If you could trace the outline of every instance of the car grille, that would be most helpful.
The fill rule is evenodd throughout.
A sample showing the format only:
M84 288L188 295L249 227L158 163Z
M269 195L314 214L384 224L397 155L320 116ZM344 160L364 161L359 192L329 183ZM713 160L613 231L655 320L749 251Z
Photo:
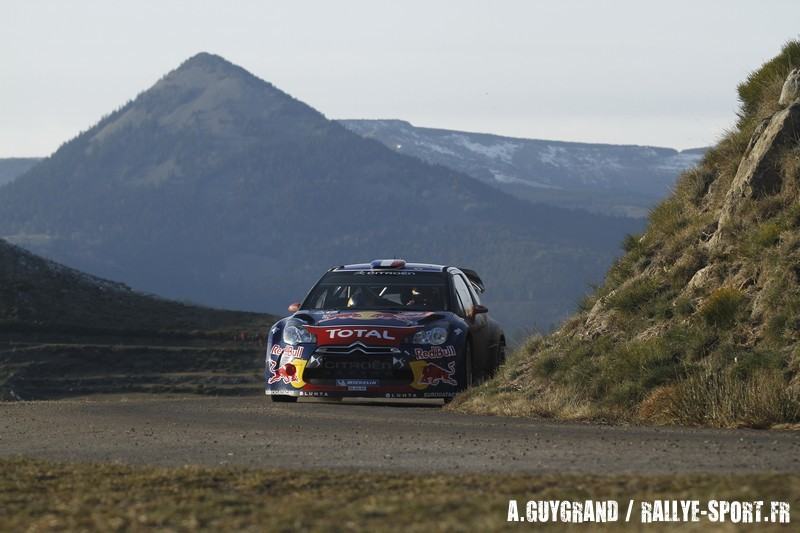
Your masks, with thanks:
M367 346L359 342L346 346L319 346L316 350L316 355L349 355L358 354L370 356L386 356L397 355L401 353L400 348L385 346Z
M313 354L321 357L321 365L314 367L306 367L303 376L304 381L317 384L334 384L336 379L379 379L383 385L396 384L407 384L414 378L408 366L397 367L394 360L403 352L396 347L376 346L369 346L359 343L355 343L349 346L319 346Z

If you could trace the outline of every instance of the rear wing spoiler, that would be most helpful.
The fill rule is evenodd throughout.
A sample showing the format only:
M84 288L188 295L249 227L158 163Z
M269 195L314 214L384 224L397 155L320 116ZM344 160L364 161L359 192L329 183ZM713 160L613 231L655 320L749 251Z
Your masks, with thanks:
M478 292L481 293L485 292L485 286L483 282L477 273L473 270L464 268L459 268L466 276L471 283Z

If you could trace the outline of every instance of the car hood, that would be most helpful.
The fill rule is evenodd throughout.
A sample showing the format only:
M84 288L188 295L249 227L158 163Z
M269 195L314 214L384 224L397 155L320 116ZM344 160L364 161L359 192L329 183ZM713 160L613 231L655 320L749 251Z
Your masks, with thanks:
M300 310L293 315L294 318L314 326L336 327L341 326L355 326L404 327L422 326L434 321L445 318L448 313L444 312L396 311L346 311Z
M316 337L318 345L346 346L359 342L367 345L398 346L409 340L410 336L436 320L445 318L445 314L432 312L378 311L301 311L296 312L293 318L306 323L306 329Z

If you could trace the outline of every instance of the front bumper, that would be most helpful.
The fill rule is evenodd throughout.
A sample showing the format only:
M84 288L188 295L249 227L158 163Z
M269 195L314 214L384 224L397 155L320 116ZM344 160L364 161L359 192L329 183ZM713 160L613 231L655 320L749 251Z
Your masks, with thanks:
M267 395L285 395L305 397L371 397L394 398L446 398L455 396L461 389L461 355L454 345L437 347L414 345L403 345L396 347L364 345L360 342L349 346L327 346L303 345L295 347L276 344L268 350L265 375Z

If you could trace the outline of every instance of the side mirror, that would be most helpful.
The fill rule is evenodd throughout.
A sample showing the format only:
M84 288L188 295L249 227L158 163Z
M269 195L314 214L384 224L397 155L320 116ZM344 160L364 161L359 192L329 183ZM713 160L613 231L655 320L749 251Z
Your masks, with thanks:
M297 312L300 308L300 303L295 302L295 303L290 304L288 307L288 311L291 313L293 313Z
M486 313L489 311L487 307L483 305L478 304L473 306L473 314L475 315L479 314Z

